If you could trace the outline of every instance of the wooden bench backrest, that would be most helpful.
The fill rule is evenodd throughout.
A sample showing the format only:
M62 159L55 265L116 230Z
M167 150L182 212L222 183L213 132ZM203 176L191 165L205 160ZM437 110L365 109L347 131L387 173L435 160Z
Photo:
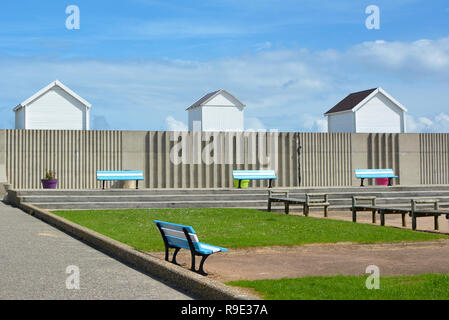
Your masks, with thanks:
M186 249L190 249L190 246L185 234L184 229L186 230L195 248L198 249L198 245L199 240L194 230L191 226L177 224L156 220L153 221L162 233L163 231L163 235L166 239L169 245L179 247Z
M143 175L143 171L98 171L96 172L97 178L97 180L142 180L144 179Z
M438 210L439 208L439 200L435 199L412 199L411 202L411 206L413 211L418 209L417 207L419 206L420 208L425 207L430 207L434 210Z
M233 177L234 179L238 179L242 180L247 179L276 179L275 171L273 170L234 170L232 171Z

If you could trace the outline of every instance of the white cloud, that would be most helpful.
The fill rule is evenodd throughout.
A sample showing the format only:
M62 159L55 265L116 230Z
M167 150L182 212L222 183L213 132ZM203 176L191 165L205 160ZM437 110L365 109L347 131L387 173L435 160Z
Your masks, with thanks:
M449 115L442 112L432 117L427 117L421 116L416 120L412 115L408 115L406 120L407 126L407 132L414 133L449 133Z
M263 43L257 43L254 47L256 51L266 50L272 48L272 43L269 41L267 41Z
M168 116L165 121L166 121L166 126L169 132L170 131L188 131L188 126L184 123L181 121L175 119L171 116Z
M323 117L319 117L308 114L304 114L300 119L301 123L301 128L308 132L327 132L327 119Z
M396 71L408 73L415 72L429 74L443 74L448 77L449 71L449 37L434 40L423 39L412 42L401 42L395 41L391 42L383 41L366 42L355 46L348 50L347 55L354 58L358 63L375 67L385 71Z

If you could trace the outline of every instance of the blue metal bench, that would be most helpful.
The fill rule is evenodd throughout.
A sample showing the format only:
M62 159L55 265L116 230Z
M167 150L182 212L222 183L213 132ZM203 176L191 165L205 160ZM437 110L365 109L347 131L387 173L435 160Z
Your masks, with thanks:
M169 262L169 248L175 248L171 262L177 265L176 257L180 249L186 249L191 251L191 270L198 273L205 275L203 267L205 261L212 253L223 252L229 251L225 248L211 245L199 242L198 238L194 230L191 226L176 224L157 220L153 220L160 232L165 245L165 260ZM198 271L195 267L195 256L201 256L202 258Z
M277 179L279 178L275 175L275 170L233 170L232 172L234 180L238 180L239 182L239 186L237 187L241 188L241 181L244 180L255 180L268 179L269 181L269 188L273 187L272 186L272 180Z
M399 177L394 174L393 169L357 169L356 168L355 173L356 178L360 178L361 180L361 186L364 186L364 179L369 178L389 178L389 183L387 185L392 186L392 178L397 178Z
M136 180L136 189L138 189L138 181L140 180L144 180L143 171L97 171L96 173L98 182L99 181L103 181L102 188L103 189L105 189L105 181L126 180Z

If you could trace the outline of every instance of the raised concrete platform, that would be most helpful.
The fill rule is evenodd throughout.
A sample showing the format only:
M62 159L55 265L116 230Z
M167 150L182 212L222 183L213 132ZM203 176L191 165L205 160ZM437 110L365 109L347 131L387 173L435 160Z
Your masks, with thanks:
M223 207L266 208L268 189L259 189L143 189L135 190L131 189L87 190L9 190L7 200L13 203L29 203L44 209L104 209L139 208L190 208ZM410 206L410 199L439 199L441 207L449 207L449 185L433 185L431 186L401 186L385 187L381 186L361 187L304 188L286 188L282 190L290 190L290 197L304 198L306 193L329 193L330 210L350 209L352 195L377 196L379 205Z

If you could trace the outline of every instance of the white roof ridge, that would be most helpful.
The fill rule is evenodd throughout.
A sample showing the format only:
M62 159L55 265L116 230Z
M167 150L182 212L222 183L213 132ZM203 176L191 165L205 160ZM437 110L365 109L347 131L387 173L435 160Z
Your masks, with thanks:
M193 104L185 110L190 110L201 106L205 104L221 93L225 93L234 99L243 107L247 106L244 104L238 99L226 90L224 89L218 89L220 90L213 91L208 93L204 95ZM209 97L207 96L210 95Z
M89 109L91 106L91 104L74 92L58 80L55 80L43 88L27 99L18 105L12 110L15 111L27 105L47 92L54 87L57 86L64 90L67 93L87 107Z

